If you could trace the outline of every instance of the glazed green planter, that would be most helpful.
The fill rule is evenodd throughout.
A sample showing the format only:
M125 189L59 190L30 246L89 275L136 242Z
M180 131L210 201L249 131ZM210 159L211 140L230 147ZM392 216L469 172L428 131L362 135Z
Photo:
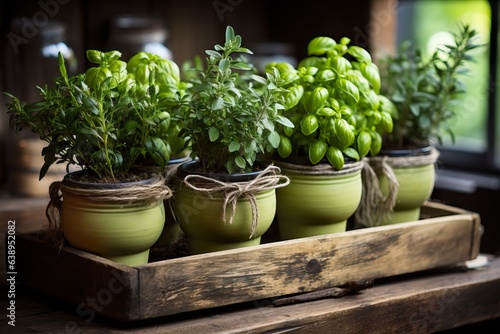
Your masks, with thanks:
M178 170L178 176L175 189L174 202L175 213L181 228L187 239L190 254L197 254L231 249L259 245L261 241L261 237L269 228L273 221L276 210L276 189L265 190L255 193L258 210L258 224L252 236L252 212L250 200L241 196L236 203L234 219L231 224L223 220L224 193L220 193L209 195L190 188L180 181L190 173L189 168L197 162L191 161L180 166ZM255 177L257 173L250 174L224 175L225 182L245 182ZM226 215L230 215L231 209L229 205L226 209Z
M88 199L63 191L63 201L60 218L62 231L67 241L74 247L129 266L136 266L148 263L150 247L156 242L162 232L165 220L165 212L162 200L152 204L138 203L122 204L90 201ZM130 188L123 187L123 191L130 191Z
M396 199L396 204L393 210L380 225L386 225L405 222L415 221L419 220L421 208L430 197L434 188L435 176L435 168L434 164L412 167L392 167L399 184L398 193ZM387 196L389 192L389 183L386 175L378 174L379 182L382 193Z
M430 155L437 155L430 146L419 150L403 151L387 151L387 160L393 171L399 185L397 191L396 202L393 209L381 223L383 225L415 221L419 220L421 208L430 197L434 188L435 180L435 160ZM407 156L411 157L420 156L428 157L434 162L422 164L417 162L413 165L409 163L402 166L392 160ZM379 182L380 188L384 196L389 196L389 180L385 174L378 171L376 171Z
M286 187L277 189L277 210L276 215L281 239L290 239L342 232L346 231L347 219L353 215L360 202L362 190L361 168L349 173L337 175L311 175L300 173L290 169L282 169L283 173L290 178L290 184Z

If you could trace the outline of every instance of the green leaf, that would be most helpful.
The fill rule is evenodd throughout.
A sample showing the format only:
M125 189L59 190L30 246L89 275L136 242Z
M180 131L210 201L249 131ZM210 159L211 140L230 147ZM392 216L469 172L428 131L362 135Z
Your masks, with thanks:
M222 57L222 56L219 52L212 50L205 50L205 53L210 56L215 58L216 59L221 59Z
M292 145L290 139L286 136L280 135L280 140L278 148L278 154L283 158L287 158L292 152Z
M158 137L152 138L147 138L145 144L146 147L149 154L158 165L163 168L167 165L170 158L170 150L166 143Z
M268 83L267 83L266 79L261 76L257 75L251 75L251 78L256 81L260 83L265 86L267 86Z
M325 104L329 96L329 93L327 89L323 87L316 87L311 93L306 95L305 107L307 112L310 113L316 113L318 109L322 108Z
M248 140L243 143L245 153L248 153L256 150L257 149L257 145L255 141L253 140Z
M271 131L268 137L268 141L269 141L273 148L278 148L280 141L280 136L278 132L274 131Z
M341 144L345 147L347 147L353 144L355 140L355 136L354 132L349 125L346 120L342 119L336 119L335 122L335 132L337 137Z
M68 76L67 75L67 71L65 65L65 60L61 52L58 52L58 64L59 70L61 74L61 76L67 80Z
M344 165L344 157L342 152L339 148L332 146L331 146L327 149L326 156L331 165L334 167L338 170L342 170L342 169Z
M231 68L246 71L248 71L252 69L252 66L246 63L240 62L236 62L231 65Z
M230 64L229 60L225 59L220 59L219 66L219 70L220 72L224 72L229 69Z
M95 136L101 139L101 137L95 129L91 128L80 127L82 128L78 128L77 131L79 133L87 135Z
M224 105L224 101L222 97L218 97L218 98L214 100L211 107L213 111L217 110L220 110Z
M393 131L393 121L392 116L387 112L383 111L379 114L381 114L381 120L379 124L383 125L382 126L383 131L390 133Z
M361 71L363 75L370 83L374 91L378 94L379 94L381 85L381 80L379 70L375 63L370 63L368 64L362 64L361 69Z
M308 153L309 159L312 164L316 164L320 162L323 158L325 155L327 151L328 145L327 143L321 140L316 140L309 146Z
M318 129L319 125L317 117L313 114L309 114L301 120L300 124L300 128L303 134L307 136L312 134L313 133Z
M335 73L332 70L328 69L324 69L326 70L322 70L317 73L315 79L319 82L328 82L334 80L336 77Z
M319 109L316 114L320 116L324 116L328 117L336 115L336 113L333 109L326 107Z
M337 87L342 91L353 99L356 104L359 100L359 91L357 87L351 82L345 79L339 79L337 82Z
M356 140L358 151L361 157L362 157L366 156L369 152L372 144L372 139L369 132L362 130L358 135Z
M337 73L341 75L346 73L348 70L352 69L352 65L346 58L339 56L335 56L330 59L330 65Z
M308 56L315 55L319 56L323 55L334 48L337 44L333 38L320 36L314 38L309 42L307 50L308 50Z
M361 160L360 159L360 155L359 154L355 149L351 147L348 147L342 150L342 152L348 157L357 161Z
M348 49L348 53L357 59L359 62L368 64L372 62L372 59L368 51L358 46L350 46Z
M85 74L85 78L84 82L93 90L97 90L99 87L107 78L112 77L112 73L111 72L108 68L100 67L93 67L86 70Z
M94 115L98 115L99 114L99 110L98 103L94 98L88 97L84 97L82 100L84 106L88 108L88 110L92 112Z
M246 166L246 162L245 159L240 156L236 156L238 157L235 157L234 161L238 167L242 169L243 170L244 170Z
M232 141L229 145L228 149L230 153L231 152L234 152L239 150L241 145L240 144L238 141Z
M297 85L290 87L288 92L285 98L285 109L288 110L292 108L298 104L302 97L304 93L304 87L301 85Z
M294 125L292 121L287 118L281 115L278 115L276 121L278 123L284 126L285 127L284 131L287 128L294 128Z
M219 137L219 133L220 134L218 129L214 127L211 127L209 130L209 138L211 142L212 142L216 141Z
M234 39L235 37L234 29L230 26L227 26L226 29L225 35L225 39L226 43L228 43Z
M375 156L380 152L382 145L382 138L380 134L374 131L370 131L371 139L370 156Z
M97 64L102 64L103 52L96 50L94 50L90 49L86 51L86 56L89 61L89 62Z

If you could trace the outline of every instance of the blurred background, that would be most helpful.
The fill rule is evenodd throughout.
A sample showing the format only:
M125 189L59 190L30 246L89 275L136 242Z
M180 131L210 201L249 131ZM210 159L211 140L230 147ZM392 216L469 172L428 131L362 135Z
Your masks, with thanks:
M495 209L500 206L500 131L500 117L497 87L498 63L498 0L392 0L310 1L218 0L147 0L143 1L123 0L4 0L0 6L1 51L0 56L0 90L10 92L28 101L37 99L36 84L50 83L57 75L57 53L61 51L74 74L86 68L85 49L116 50L122 51L125 59L139 50L147 50L176 61L179 65L221 42L227 25L231 25L243 39L243 45L255 52L253 60L257 66L276 59L293 62L305 56L308 41L319 35L329 36L337 40L345 36L351 38L352 43L368 49L375 59L396 50L398 44L408 39L431 55L437 46L444 44L451 38L449 32L456 30L460 22L468 23L480 32L480 43L486 44L476 52L477 63L473 65L471 75L466 78L469 93L464 96L460 116L454 127L457 138L455 143L447 142L440 148L441 154L438 166L438 179L431 199L480 213L485 230L481 247L483 252L500 254L500 223ZM48 184L65 173L64 169L53 168L44 180L38 182L38 172L43 160L40 154L43 145L28 133L14 134L10 128L8 116L5 112L5 98L2 94L0 101L0 201L47 197Z

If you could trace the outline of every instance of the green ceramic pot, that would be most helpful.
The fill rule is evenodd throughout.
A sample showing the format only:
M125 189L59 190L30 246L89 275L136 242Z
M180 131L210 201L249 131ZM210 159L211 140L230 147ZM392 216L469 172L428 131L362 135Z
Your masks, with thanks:
M325 171L325 175L312 175L279 165L283 173L290 178L290 184L286 187L277 189L277 211L276 215L281 239L289 239L305 237L342 232L346 230L347 219L353 215L360 202L362 190L361 168L355 168L350 172L339 174L330 166L329 171ZM345 168L349 169L349 163Z
M252 212L250 200L244 196L239 198L236 203L233 223L228 223L227 217L230 217L231 206L226 207L226 223L223 219L225 194L221 192L210 195L193 189L182 182L185 177L191 174L198 161L190 161L178 167L174 199L174 207L179 224L187 239L190 254L197 254L251 246L260 244L261 236L267 231L274 219L276 208L276 200L275 189L259 191L255 195L258 211L258 222L255 230L252 235ZM247 182L255 179L260 172L254 172L243 174L198 174L225 182Z
M63 199L61 214L61 228L65 237L70 244L75 247L117 262L132 266L142 265L148 263L150 247L156 242L162 232L165 220L165 213L163 201L148 204L142 203L135 203L123 204L92 201L88 199L74 194L70 191L65 191L62 187ZM153 182L154 179L144 181L119 184L90 184L80 182L73 178L77 172L68 174L62 182L69 187L79 187L97 189L104 187L119 187L126 192L132 191L130 187L142 183Z
M382 151L381 154L387 156L388 162L391 166L399 185L397 192L396 202L392 212L382 221L381 225L385 225L406 222L417 221L420 217L421 208L430 197L434 188L435 180L435 161L430 155L435 153L430 146L416 150L402 150ZM387 197L389 194L389 179L381 171L376 171L382 193ZM390 160L416 156L416 164L401 166ZM423 164L418 161L418 157L429 157L433 162Z

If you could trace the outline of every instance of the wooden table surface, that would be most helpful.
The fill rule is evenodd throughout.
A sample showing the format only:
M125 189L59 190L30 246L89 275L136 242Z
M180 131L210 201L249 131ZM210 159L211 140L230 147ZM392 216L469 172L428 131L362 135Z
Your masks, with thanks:
M279 307L271 305L272 300L263 300L220 308L131 323L118 323L94 317L90 308L84 308L73 305L66 305L21 286L15 286L15 327L8 325L10 319L4 316L0 317L0 333L203 333L395 333L426 333L443 331L461 327L461 333L471 332L471 324L476 324L473 332L486 333L500 333L500 259L488 255L489 264L479 269L466 269L460 266L377 280L374 286L359 293L338 298L330 298ZM4 286L0 298L2 312L7 313L8 287Z

